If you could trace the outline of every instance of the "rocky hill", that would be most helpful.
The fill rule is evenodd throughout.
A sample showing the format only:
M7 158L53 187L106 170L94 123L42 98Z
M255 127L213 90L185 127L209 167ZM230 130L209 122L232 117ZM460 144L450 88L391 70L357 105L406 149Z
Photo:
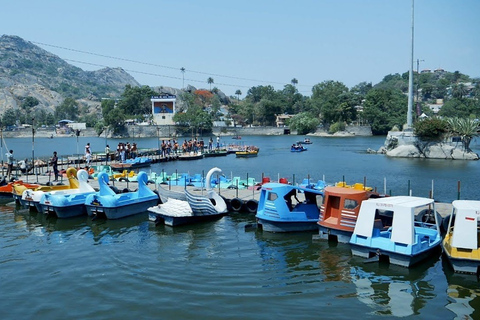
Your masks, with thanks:
M57 56L17 36L2 35L0 39L0 115L8 108L16 108L20 106L22 99L29 96L37 99L40 103L36 108L44 108L53 111L56 106L62 103L65 97L71 97L81 101L87 105L99 105L102 98L108 97L112 98L119 97L124 90L125 85L139 86L140 84L129 74L120 68L106 68L95 71L85 71L69 64Z

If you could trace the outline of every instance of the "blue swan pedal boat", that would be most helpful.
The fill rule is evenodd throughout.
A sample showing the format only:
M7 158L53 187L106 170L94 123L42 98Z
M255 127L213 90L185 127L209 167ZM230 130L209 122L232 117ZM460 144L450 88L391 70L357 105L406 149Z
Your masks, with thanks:
M441 246L441 237L436 213L435 216L435 224L415 220L415 215L424 210L432 210L436 212L434 200L429 198L406 196L395 196L382 198L366 200L362 202L355 227L350 242L353 255L368 258L379 258L386 257L391 264L399 265L405 267L410 267L426 258L435 252L434 250Z
M96 191L92 186L88 184L88 172L81 168L77 173L77 177L79 184L79 189L70 189L76 192L60 190L55 192L48 192L43 194L40 200L40 204L42 208L42 212L45 214L54 214L59 218L66 218L78 216L86 214L85 201L87 196L96 192Z
M103 172L99 173L98 180L100 191L89 195L85 198L85 204L88 215L91 216L103 215L108 219L119 219L128 216L146 212L149 207L156 205L159 201L159 196L147 186L148 176L145 172L141 171L138 175L138 190L133 192L129 192L117 194L108 186L109 179L107 174Z
M270 232L293 232L314 230L318 229L317 223L319 218L320 210L324 195L323 191L311 188L296 186L280 183L267 183L262 186L256 216L258 226L265 231ZM297 195L303 199L298 200Z

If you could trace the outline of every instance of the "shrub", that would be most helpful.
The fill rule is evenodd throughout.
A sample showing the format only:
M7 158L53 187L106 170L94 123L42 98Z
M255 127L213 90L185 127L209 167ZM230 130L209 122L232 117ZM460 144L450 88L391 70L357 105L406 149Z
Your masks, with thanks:
M443 140L444 136L448 131L448 124L445 120L438 118L428 118L423 120L417 121L414 125L414 133L420 138L424 140L428 140L435 141Z

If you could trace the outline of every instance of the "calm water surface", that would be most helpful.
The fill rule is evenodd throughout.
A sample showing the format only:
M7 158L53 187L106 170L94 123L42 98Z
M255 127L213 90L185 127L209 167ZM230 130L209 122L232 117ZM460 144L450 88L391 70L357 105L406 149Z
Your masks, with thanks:
M67 317L97 319L160 319L261 319L283 317L291 319L334 318L382 318L403 317L451 319L456 317L480 319L480 284L474 276L456 275L439 255L411 270L395 266L363 263L362 259L351 256L349 245L312 240L312 233L286 234L272 234L245 230L245 225L254 222L254 216L234 213L216 222L174 228L152 225L146 213L115 221L88 218L58 219L24 211L11 205L0 206L0 314L3 319L58 319ZM289 147L298 137L290 136L270 137L244 137L245 143L258 145L261 149L258 158L236 159L233 155L186 162L179 161L157 164L146 170L197 173L215 166L222 168L225 174L245 178L246 174L260 180L262 173L275 179L279 176L298 181L308 176L333 182L344 179L350 183L367 180L367 184L383 191L386 179L386 191L395 194L407 194L409 180L413 195L428 196L434 180L434 198L451 201L457 198L457 181L461 180L461 199L480 199L476 184L480 171L478 161L439 161L389 158L365 153L366 148L378 149L384 138L315 138L306 153L289 153ZM41 140L42 150L35 150L35 154L49 156L54 150L64 150L64 154L75 153L74 138ZM31 156L31 139L9 139L6 144L18 155ZM80 138L79 144L91 143L94 151L102 151L106 140L99 138ZM136 140L140 147L156 147L156 139ZM109 146L116 145L117 141L108 139ZM476 152L480 151L474 140L473 146Z

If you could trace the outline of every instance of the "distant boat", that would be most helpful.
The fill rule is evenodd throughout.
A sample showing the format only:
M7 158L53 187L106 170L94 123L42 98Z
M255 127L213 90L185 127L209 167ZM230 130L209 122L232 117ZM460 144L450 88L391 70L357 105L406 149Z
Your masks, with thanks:
M406 196L395 196L382 198L366 200L362 202L355 228L349 243L350 243L353 255L363 257L367 259L374 258L382 259L384 257L388 259L389 263L406 267L410 267L423 260L435 252L434 249L440 248L441 240L439 225L436 214L434 224L415 220L415 213L423 209L436 211L434 200L429 198Z
M242 137L236 134L237 135L232 136L232 139L238 140L242 139Z
M295 144L291 146L291 150L289 151L294 152L301 152L306 151L309 149L303 146L303 145L299 143L300 144Z
M227 150L212 150L204 153L204 157L213 157L226 156L228 154Z
M258 150L247 150L243 151L239 151L235 152L237 158L247 158L256 157L258 154Z
M304 138L304 140L302 141L298 141L297 144L299 143L306 144L312 144L311 140L308 138Z

